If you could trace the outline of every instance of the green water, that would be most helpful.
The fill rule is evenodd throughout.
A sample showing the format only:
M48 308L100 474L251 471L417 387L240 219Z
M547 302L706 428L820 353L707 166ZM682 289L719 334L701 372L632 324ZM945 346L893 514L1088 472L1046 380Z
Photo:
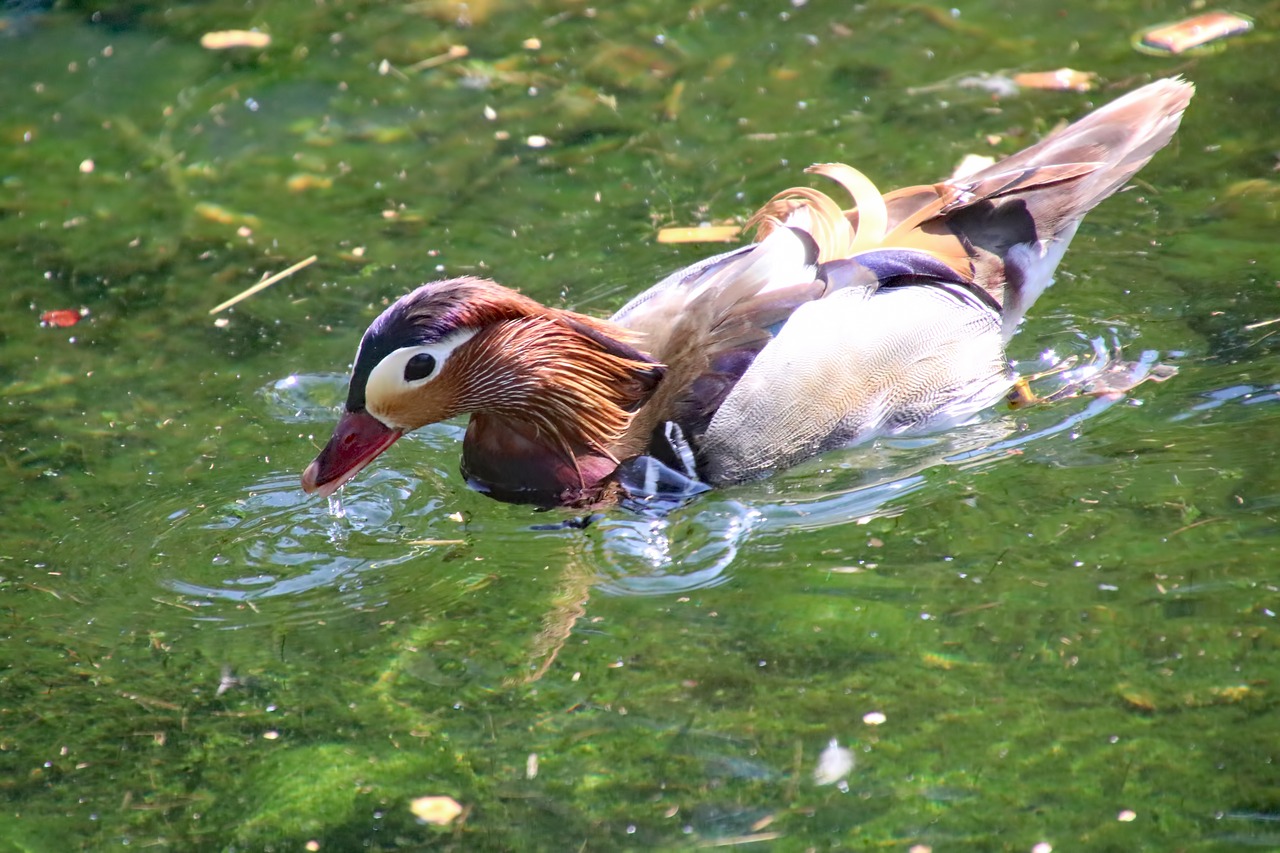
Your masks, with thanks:
M1280 5L1253 3L1256 31L1206 55L1157 59L1131 50L1135 30L1189 13L1181 4L994 3L960 10L912 4L449 2L383 5L330 2L7 6L0 33L0 342L0 803L0 851L397 849L516 850L688 849L720 843L775 850L842 849L1206 851L1279 848L1280 342L1280 319L1280 83L1273 69ZM813 161L847 160L887 187L939 179L966 153L1008 152L1138 83L1177 72L1199 87L1176 143L1084 225L1059 277L1011 348L1021 362L1091 350L1094 338L1157 353L1181 373L1112 404L1080 401L992 418L944 437L833 453L774 480L708 495L660 522L614 512L586 529L544 529L567 516L494 503L466 490L457 473L460 426L443 424L397 446L330 504L301 495L297 476L328 435L359 334L386 302L425 279L485 273L551 303L604 314L662 275L719 247L656 245L658 227L743 218ZM1029 91L1007 99L945 83L970 74L1063 67L1099 72L1107 88L1092 94ZM216 54L198 46L203 32L252 26L273 34L270 48ZM215 318L207 311L260 278L315 253L319 262ZM857 757L845 785L815 785L817 757L833 738ZM444 829L418 822L408 804L423 795L453 796L467 811ZM45 310L88 309L75 327L41 328Z

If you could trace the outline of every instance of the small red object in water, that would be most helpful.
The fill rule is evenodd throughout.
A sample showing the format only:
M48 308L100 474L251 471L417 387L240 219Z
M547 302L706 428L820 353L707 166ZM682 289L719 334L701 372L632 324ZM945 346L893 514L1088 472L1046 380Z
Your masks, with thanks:
M68 327L77 324L87 312L70 309L62 309L43 312L40 319L41 326L52 327Z

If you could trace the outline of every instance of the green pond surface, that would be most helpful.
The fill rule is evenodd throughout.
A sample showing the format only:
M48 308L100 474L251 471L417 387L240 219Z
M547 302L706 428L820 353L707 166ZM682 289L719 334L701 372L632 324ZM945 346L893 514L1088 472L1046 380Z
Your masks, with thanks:
M214 2L167 5L7 2L0 20L0 475L0 851L143 850L819 850L1206 851L1280 848L1280 29L1280 3L1241 3L1255 29L1201 53L1151 57L1132 48L1136 31L1201 10L1179 2L880 4L770 2ZM394 447L331 502L301 494L298 475L330 433L361 332L389 301L427 279L486 274L551 304L604 315L665 274L723 247L657 243L660 228L740 221L814 162L848 161L885 188L941 180L967 154L1007 154L1138 84L1175 73L1199 87L1178 137L1129 187L1093 212L1009 353L1027 371L1119 343L1128 356L1177 365L1178 375L1115 400L1075 400L991 416L947 434L833 452L771 480L703 495L662 519L614 510L579 530L571 513L500 504L468 490L458 474L461 423L433 426ZM1000 89L1000 76L1067 66L1099 75L1093 92ZM253 27L272 36L269 47L205 50L203 33ZM315 254L316 263L216 316L209 310L262 278ZM410 804L425 796L453 798L464 811L444 826L419 820ZM83 312L75 326L41 325L45 311Z

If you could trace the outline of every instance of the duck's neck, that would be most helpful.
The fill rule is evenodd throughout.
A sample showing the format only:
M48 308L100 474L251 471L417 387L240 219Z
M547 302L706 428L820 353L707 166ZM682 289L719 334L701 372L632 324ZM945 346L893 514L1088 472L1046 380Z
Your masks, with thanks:
M461 468L462 474L472 487L500 500L549 506L580 506L601 502L618 462L609 454L573 441L566 447L530 421L497 414L476 413L472 416L464 439Z
M461 355L460 374L469 378L458 409L473 414L464 441L462 471L474 486L500 499L547 504L591 504L622 458L633 453L623 440L636 410L648 400L664 375L663 366L606 333L599 322L565 312L542 317L530 317L495 325L473 338Z

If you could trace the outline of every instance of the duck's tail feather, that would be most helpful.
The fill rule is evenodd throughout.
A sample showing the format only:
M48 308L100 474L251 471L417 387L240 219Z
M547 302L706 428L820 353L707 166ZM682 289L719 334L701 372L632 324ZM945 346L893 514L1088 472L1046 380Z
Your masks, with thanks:
M845 211L827 195L811 188L792 188L777 195L753 216L759 240L782 226L802 229L813 237L823 263L882 248L912 249L928 254L982 288L1001 306L1006 341L1031 305L1052 281L1053 273L1084 215L1123 185L1170 141L1194 92L1194 85L1176 77L1153 82L1124 96L1021 151L964 178L902 189L881 196L860 172L840 164L821 164L808 169L840 183L853 198L856 206Z

